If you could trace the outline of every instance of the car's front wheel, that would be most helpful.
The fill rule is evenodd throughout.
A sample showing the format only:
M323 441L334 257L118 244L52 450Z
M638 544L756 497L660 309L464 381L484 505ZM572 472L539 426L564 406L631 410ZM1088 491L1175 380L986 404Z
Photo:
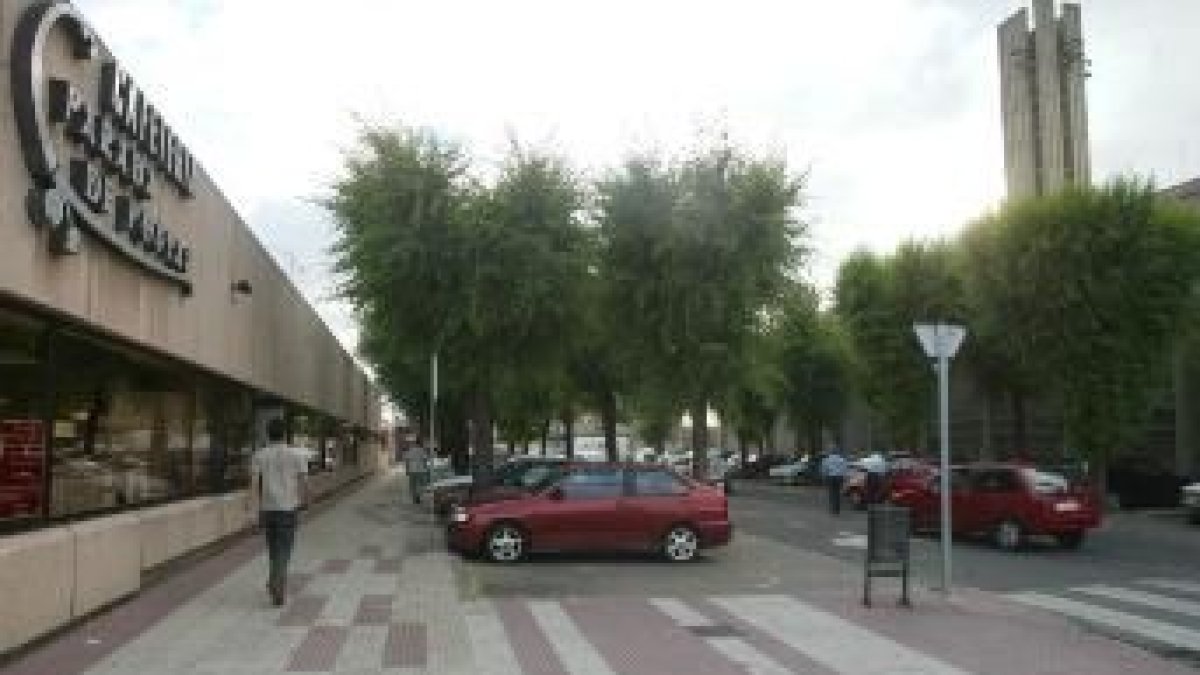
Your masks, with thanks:
M685 525L678 525L671 528L664 538L663 543L663 552L667 559L673 562L685 562L693 560L699 552L699 536L693 528Z
M994 532L994 540L997 546L1003 550L1012 551L1019 549L1024 544L1025 536L1024 529L1019 521L1007 519L997 525Z
M490 561L502 563L510 563L520 561L526 554L528 547L528 538L519 527L511 523L503 523L493 527L488 533L484 543L484 552Z

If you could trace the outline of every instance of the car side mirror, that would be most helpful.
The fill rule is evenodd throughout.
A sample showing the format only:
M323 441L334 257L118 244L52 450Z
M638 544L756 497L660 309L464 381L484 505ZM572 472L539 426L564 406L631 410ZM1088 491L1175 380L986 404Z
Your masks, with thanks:
M563 498L563 492L561 488L556 486L549 489L546 493L546 497L551 500L557 501L561 501Z

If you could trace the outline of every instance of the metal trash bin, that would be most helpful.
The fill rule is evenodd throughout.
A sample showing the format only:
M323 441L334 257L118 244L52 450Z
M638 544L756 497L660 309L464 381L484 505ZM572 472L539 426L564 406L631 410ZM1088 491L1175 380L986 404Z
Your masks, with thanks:
M911 606L909 598L910 547L911 519L909 509L888 504L870 505L868 512L868 530L864 585L864 605L871 606L871 580L875 577L899 577L902 581L902 594L899 603L903 606Z

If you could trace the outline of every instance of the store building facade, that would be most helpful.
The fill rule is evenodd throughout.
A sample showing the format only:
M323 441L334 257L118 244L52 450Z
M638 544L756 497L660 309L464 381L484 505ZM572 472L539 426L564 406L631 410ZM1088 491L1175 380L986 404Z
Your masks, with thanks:
M0 653L137 589L142 571L244 528L248 461L270 417L286 418L293 442L312 449L310 465L318 491L327 491L372 471L380 462L379 394L208 177L187 146L72 4L8 0L0 4L0 58L8 75L0 80L0 604Z

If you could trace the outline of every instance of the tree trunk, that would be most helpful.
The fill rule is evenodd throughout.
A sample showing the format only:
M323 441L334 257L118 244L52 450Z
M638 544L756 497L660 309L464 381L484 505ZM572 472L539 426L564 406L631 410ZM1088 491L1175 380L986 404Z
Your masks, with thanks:
M544 457L548 455L548 446L550 431L550 419L543 420L541 439L541 455Z
M575 445L574 430L574 415L572 410L565 410L562 416L562 420L564 425L566 458L570 459L574 458Z
M749 463L749 444L745 442L740 438L739 439L741 466L744 467Z
M531 441L527 438L522 441L522 453L527 456L531 454L530 447Z
M491 410L486 387L480 386L472 393L471 404L471 442L474 451L472 457L472 474L475 480L475 484L485 488L491 486L494 467Z
M693 435L692 444L692 462L693 476L698 479L703 479L707 477L707 452L708 444L707 405L704 401L693 405L691 411Z
M619 462L617 443L617 404L615 392L608 390L603 395L601 415L605 441L606 457L609 462Z
M1015 457L1022 459L1034 459L1028 456L1029 450L1028 417L1027 413L1026 396L1021 392L1014 391L1011 398L1013 417L1013 445L1012 452Z

